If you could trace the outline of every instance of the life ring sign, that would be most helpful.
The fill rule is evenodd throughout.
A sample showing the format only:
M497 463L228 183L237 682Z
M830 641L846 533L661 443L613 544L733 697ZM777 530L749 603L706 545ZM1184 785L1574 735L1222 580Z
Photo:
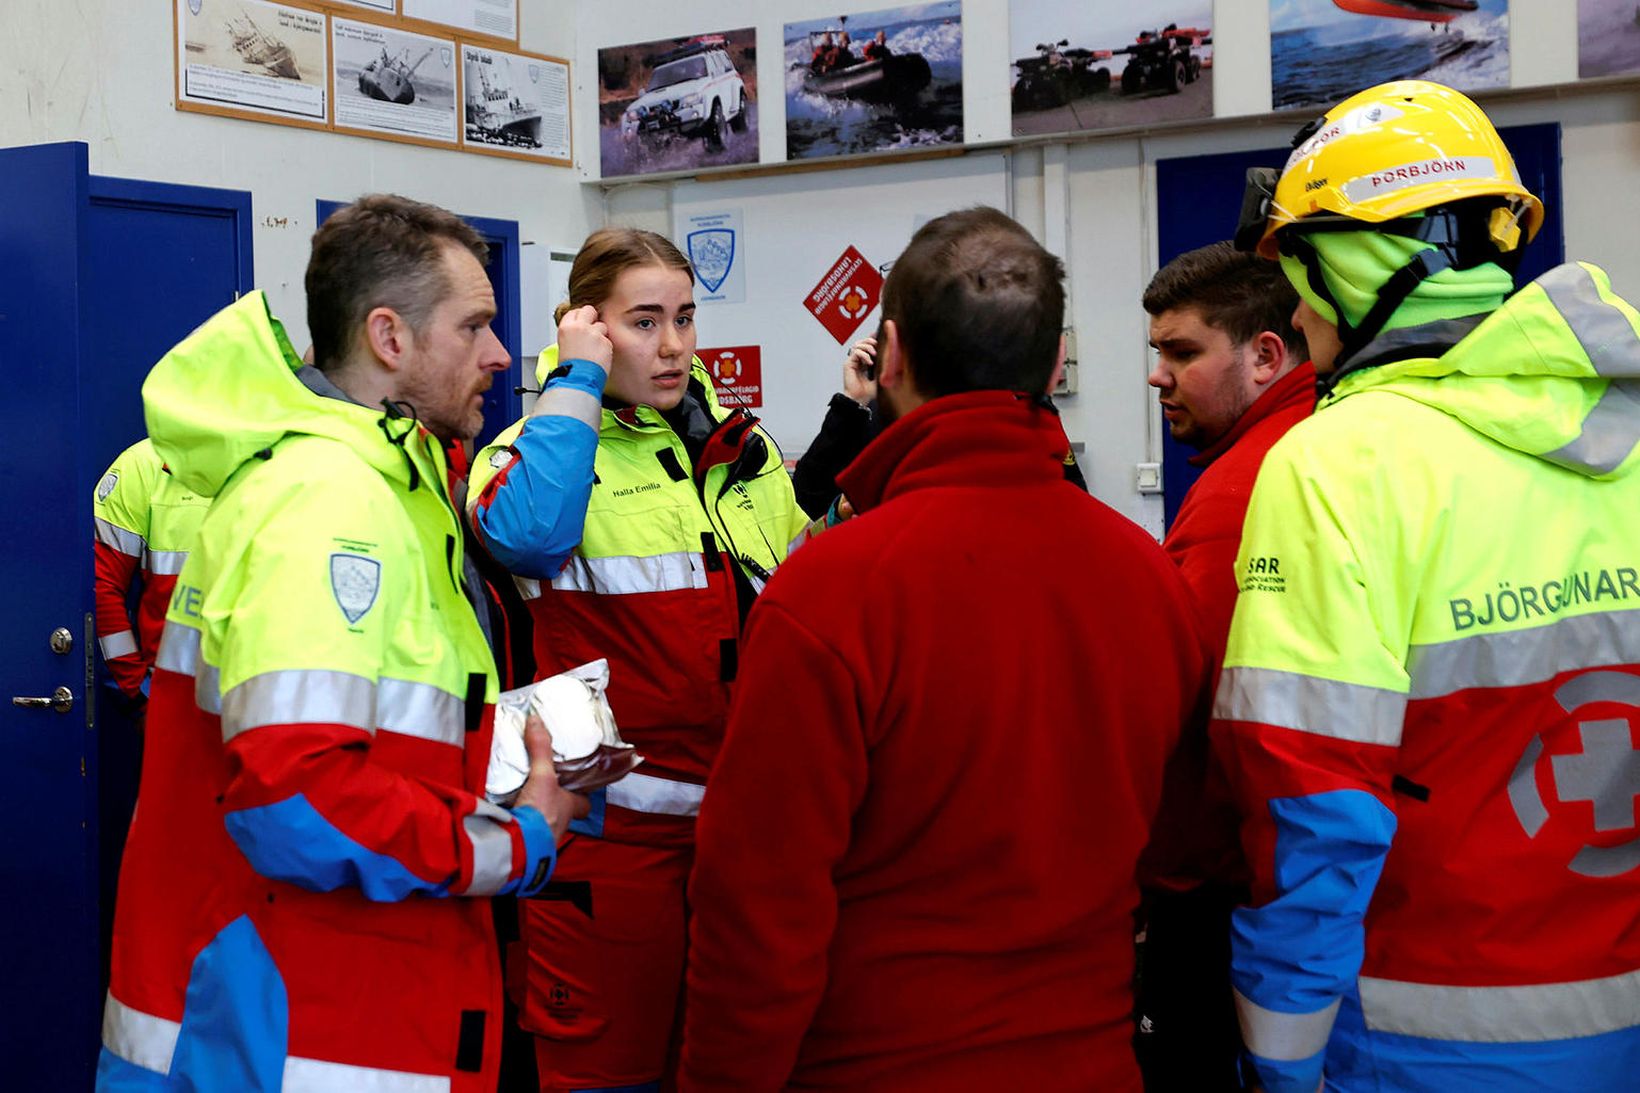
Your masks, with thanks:
M697 356L711 376L720 407L727 409L740 407L757 408L763 406L761 375L761 348L755 345L697 349Z
M846 344L877 305L880 299L883 279L876 266L866 260L856 248L850 245L806 297L805 306L840 344Z

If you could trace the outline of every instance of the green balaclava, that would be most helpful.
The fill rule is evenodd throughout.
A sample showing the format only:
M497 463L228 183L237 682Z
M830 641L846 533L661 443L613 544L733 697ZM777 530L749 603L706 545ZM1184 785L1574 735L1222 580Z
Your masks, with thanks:
M1376 301L1378 292L1394 273L1431 245L1411 238L1367 230L1359 232L1313 232L1307 240L1317 249L1326 283L1351 325L1359 323ZM1498 308L1513 289L1512 275L1496 264L1489 262L1464 270L1445 269L1422 281L1391 316L1379 333L1436 321L1488 313ZM1329 322L1338 322L1333 306L1318 297L1310 286L1308 272L1302 260L1284 253L1280 259L1284 273L1310 307Z

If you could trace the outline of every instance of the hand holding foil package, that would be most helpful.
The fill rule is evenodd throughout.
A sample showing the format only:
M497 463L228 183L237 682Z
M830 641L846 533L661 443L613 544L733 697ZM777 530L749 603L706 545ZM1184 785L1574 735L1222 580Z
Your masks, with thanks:
M495 706L493 740L486 780L486 795L492 803L510 806L527 777L530 765L524 739L526 720L532 713L540 717L552 736L555 765L560 785L568 791L585 793L619 780L643 761L630 744L621 739L605 694L609 677L608 661L603 658L499 695Z

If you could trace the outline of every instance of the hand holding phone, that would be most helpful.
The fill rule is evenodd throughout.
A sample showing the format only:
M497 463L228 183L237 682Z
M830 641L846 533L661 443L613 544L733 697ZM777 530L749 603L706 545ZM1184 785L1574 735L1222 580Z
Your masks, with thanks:
M863 406L869 404L876 396L876 364L877 340L875 336L867 336L856 342L850 349L845 361L843 380L844 393L850 398Z

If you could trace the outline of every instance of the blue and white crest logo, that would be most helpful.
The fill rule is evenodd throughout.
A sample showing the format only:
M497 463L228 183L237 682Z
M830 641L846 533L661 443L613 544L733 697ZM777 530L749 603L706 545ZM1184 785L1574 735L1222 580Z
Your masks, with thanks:
M188 0L188 6L192 14L197 17L201 13L203 0Z
M440 58L442 63L445 68L450 68L453 63L453 50L449 47L441 47L440 52Z
M732 268L735 255L735 232L731 229L706 229L689 233L686 239L686 245L690 259L707 292L716 292L726 281Z
M117 484L118 472L110 471L100 481L96 489L97 500L106 500Z
M350 625L357 622L373 607L379 588L381 566L379 561L368 557L346 553L332 553L330 557L330 576L334 598Z

